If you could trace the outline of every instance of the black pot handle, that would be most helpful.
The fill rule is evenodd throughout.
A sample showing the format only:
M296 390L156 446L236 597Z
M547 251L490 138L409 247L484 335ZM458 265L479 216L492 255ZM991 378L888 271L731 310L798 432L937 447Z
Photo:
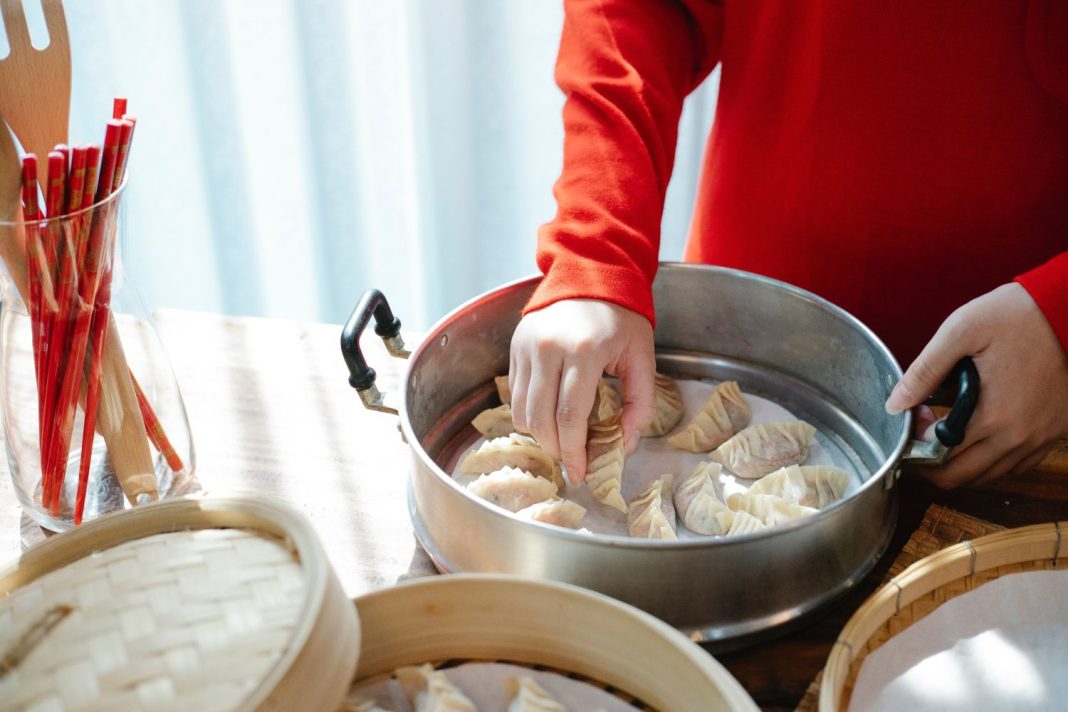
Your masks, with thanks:
M375 384L376 371L368 365L360 347L360 338L373 317L375 322L375 333L382 338L391 356L405 358L409 356L400 334L401 322L393 313L384 295L378 289L370 289L364 293L343 328L340 341L341 350L349 372L349 383L358 393L366 408L397 414L397 408L386 405L384 394L380 393Z
M980 377L971 357L965 357L958 362L940 387L928 399L927 403L933 405L952 403L952 407L948 416L935 425L935 440L929 441L911 440L903 460L909 464L940 465L947 459L950 449L962 443L966 434L966 427L978 404L980 393Z

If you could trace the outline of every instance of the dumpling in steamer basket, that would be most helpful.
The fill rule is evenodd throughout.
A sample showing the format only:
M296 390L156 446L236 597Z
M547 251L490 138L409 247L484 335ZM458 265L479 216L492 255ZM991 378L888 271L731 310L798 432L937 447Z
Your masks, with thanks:
M477 449L467 454L457 468L458 472L469 475L489 473L505 467L517 468L548 479L558 487L564 487L564 482L560 465L530 437L516 433L486 441Z
M503 437L515 432L510 405L505 404L500 406L482 411L470 422L485 438L494 438Z
M632 537L673 540L677 539L675 519L675 509L672 503L671 491L673 478L673 474L665 474L652 482L647 489L630 502L628 514L628 531Z
M585 508L575 502L557 497L534 504L516 512L518 517L572 529L577 529L586 512Z
M510 405L511 399L511 391L509 383L509 377L507 374L502 376L498 376L494 378L495 386L501 403L505 405Z
M794 465L777 470L765 476L753 484L748 491L748 495L768 494L780 497L787 501L810 507L821 509L841 498L848 486L849 476L847 472L836 467L824 466L800 466Z
M428 663L420 667L403 667L396 670L396 677L415 712L478 712L476 706L455 686L450 682L444 673L436 670Z
M618 418L613 418L605 422L592 424L588 427L587 450L587 471L585 479L586 485L597 500L623 512L627 512L627 505L621 494L621 486L625 457L625 452L622 428Z
M505 467L499 470L482 475L468 485L467 488L472 494L512 512L517 512L538 503L549 499L556 495L557 487L553 482L520 469Z
M642 437L659 437L669 432L676 426L683 416L684 408L681 392L675 380L663 374L656 372L654 381L655 393L655 416L642 433Z
M761 521L747 512L727 510L715 513L714 517L717 521L718 527L723 530L721 535L728 536L741 535L766 530L767 528Z
M817 430L805 421L763 423L749 426L719 446L711 455L712 460L722 463L735 476L750 479L759 478L778 469L803 462L807 456L809 445Z
M737 383L733 381L726 381L719 384L690 423L681 431L668 439L669 444L677 448L693 452L708 452L718 447L736 433L749 424L752 415L750 406L744 397Z
M539 685L531 677L513 678L505 680L505 689L511 700L506 712L568 712L566 708Z
M737 493L729 496L727 501L728 507L736 512L741 511L749 513L758 519L766 526L770 527L817 512L817 509L797 504L772 495L758 494L754 495Z
M717 518L717 514L730 511L726 504L720 500L715 490L714 483L723 468L719 463L702 462L688 478L679 484L674 493L675 508L683 525L688 529L696 533L710 535L722 535L730 525L729 518L725 525L722 518Z
M589 425L608 422L621 416L622 410L622 396L602 377L599 381L594 403L588 421Z

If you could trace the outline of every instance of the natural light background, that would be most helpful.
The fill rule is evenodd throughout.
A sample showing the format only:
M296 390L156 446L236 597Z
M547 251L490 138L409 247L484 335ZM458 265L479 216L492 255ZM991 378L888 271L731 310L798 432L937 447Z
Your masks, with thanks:
M349 0L66 0L73 61L71 142L101 142L113 95L129 96L129 111L138 118L128 195L127 268L151 307L176 307L244 315L343 322L363 289L382 289L407 328L424 329L463 301L504 282L534 273L535 230L555 212L551 191L562 161L561 95L552 78L563 13L555 0ZM679 156L664 221L663 259L681 257L701 155L715 105L716 75L688 101L680 135Z

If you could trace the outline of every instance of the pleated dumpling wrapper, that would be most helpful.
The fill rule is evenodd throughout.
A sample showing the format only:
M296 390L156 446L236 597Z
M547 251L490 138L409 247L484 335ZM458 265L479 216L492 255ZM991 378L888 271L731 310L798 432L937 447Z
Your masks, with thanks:
M512 512L517 512L538 503L549 499L557 494L557 486L551 481L522 470L506 466L496 471L482 475L467 485L467 489L476 496Z
M652 482L647 489L630 502L628 516L628 531L632 537L674 540L678 538L676 533L675 510L672 499L673 474L665 474Z
M409 701L416 712L478 712L476 706L454 685L450 682L444 673L436 670L428 663L420 667L403 667L396 670L396 677Z
M490 473L505 467L517 468L548 479L558 487L564 487L564 482L561 467L533 438L516 433L488 440L477 449L467 454L457 468L460 473L469 475Z
M354 697L347 700L343 709L347 712L391 712L379 706L375 700L369 700L358 697Z
M484 437L492 439L509 435L515 431L510 406L506 404L480 412L471 422L472 426L481 433Z
M800 505L772 495L758 494L754 495L737 493L728 497L727 503L730 510L747 512L761 521L765 526L770 527L818 512L815 508Z
M597 500L623 512L627 512L627 505L621 494L622 477L625 460L625 452L622 427L618 418L612 418L605 422L592 424L588 427L587 446L587 471L585 479L586 485Z
M679 484L674 493L674 504L681 522L687 529L696 533L710 535L724 535L730 526L730 517L725 521L715 515L730 511L726 504L721 501L715 490L715 482L723 467L717 462L702 462L689 477Z
M586 512L585 508L575 502L557 497L533 504L516 512L517 517L577 530Z
M506 691L511 700L506 712L568 712L566 708L530 677L514 678L506 680L505 685Z
M817 430L805 421L786 421L762 423L749 426L733 436L717 448L711 455L711 459L722 464L734 475L748 479L756 479L781 468L802 463L807 457L809 445Z
M715 513L714 517L718 522L718 526L722 531L722 536L729 536L742 535L766 530L768 528L760 520L747 512L742 510L736 511L727 510Z
M511 391L509 383L509 376L507 375L498 376L494 378L495 386L501 403L505 405L510 405L511 399Z
M653 419L643 432L643 437L660 437L671 431L679 422L683 416L684 408L681 392L675 380L663 374L657 372L654 379L655 399L655 414Z
M810 466L793 465L775 471L765 476L753 484L748 491L748 495L768 494L780 497L787 501L810 507L820 509L840 499L848 488L849 474L845 471L835 467L814 465Z
M602 377L598 383L598 387L592 409L588 419L588 424L606 423L620 418L622 413L622 396Z
M718 447L750 423L752 412L737 383L733 381L726 381L717 385L698 413L685 428L668 439L669 444L677 448L697 453L708 452Z

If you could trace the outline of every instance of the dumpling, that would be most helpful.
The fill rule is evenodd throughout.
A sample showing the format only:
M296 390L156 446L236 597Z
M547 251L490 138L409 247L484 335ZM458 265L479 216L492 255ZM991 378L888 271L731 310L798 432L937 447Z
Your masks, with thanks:
M489 473L505 467L517 468L547 479L554 483L557 487L564 487L564 481L560 465L530 437L516 433L486 441L477 449L467 454L458 466L458 472L471 475Z
M622 412L622 399L618 392L602 377L598 384L598 388L588 421L589 425L607 422L620 417Z
M665 474L653 481L647 489L630 502L628 516L628 530L631 536L644 538L677 540L675 517L675 509L672 503L671 493L673 474Z
M765 530L767 527L758 519L745 511L735 511L728 510L715 513L714 517L724 536L741 535Z
M343 712L390 712L377 705L377 701L357 697L351 697L346 700Z
M444 673L437 671L428 663L420 667L403 667L396 670L397 679L416 712L478 712L476 706L455 686L450 682Z
M585 479L586 485L597 500L623 512L627 512L627 505L621 495L621 485L624 466L625 452L622 427L617 417L604 422L592 424L588 427L587 448L587 471Z
M494 377L494 381L498 395L502 404L510 405L511 397L511 392L508 375Z
M656 412L654 418L641 434L645 437L657 437L662 436L672 430L682 418L684 409L681 392L675 380L661 373L656 373L654 378Z
M486 438L496 438L506 436L516 431L513 423L510 405L505 404L494 408L485 410L478 414L470 423Z
M793 465L775 471L765 476L753 484L748 491L748 495L769 494L808 507L822 508L842 497L848 485L849 477L848 473L838 468L826 466L801 466Z
M482 475L468 485L467 488L472 494L512 512L516 512L553 497L557 491L557 486L551 481L522 470L510 467L504 467L499 470Z
M679 485L674 494L674 503L680 519L685 527L691 531L702 534L713 535L725 534L730 525L729 520L725 523L715 515L730 511L726 504L721 501L716 493L714 483L723 468L718 462L704 462L699 465L690 476Z
M736 493L728 497L727 503L730 510L747 512L757 518L766 526L770 527L817 512L817 509L790 502L774 495L760 494L753 495Z
M566 712L568 710L530 677L510 678L505 682L506 691L511 700L506 712Z
M575 502L557 497L531 505L516 512L517 516L535 521L573 529L577 529L586 512L585 508Z
M726 381L717 385L698 413L685 428L668 439L669 444L677 448L693 452L708 452L718 447L747 425L751 418L751 409L744 397L737 383L733 381Z
M780 468L801 463L807 458L809 444L816 431L814 427L803 421L761 423L750 426L733 436L721 445L712 453L711 458L722 464L736 476L749 479L759 478Z

